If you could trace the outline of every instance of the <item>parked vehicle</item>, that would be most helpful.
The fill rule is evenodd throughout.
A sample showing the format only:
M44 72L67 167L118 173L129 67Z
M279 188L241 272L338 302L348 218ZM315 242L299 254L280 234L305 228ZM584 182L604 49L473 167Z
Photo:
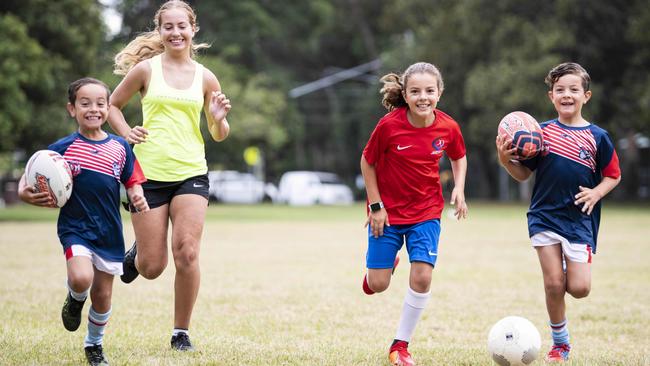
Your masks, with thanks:
M210 198L222 203L252 204L259 203L263 201L265 197L272 193L267 194L267 192L271 192L276 188L271 184L266 184L252 174L248 173L244 173L232 170L226 170L222 171L209 171L208 176L210 184L209 192Z
M283 174L280 180L278 188L278 193L275 201L281 203L286 203L290 205L311 205L318 204L331 205L352 204L354 200L352 191L348 186L341 182L340 178L335 173L312 171L291 171Z

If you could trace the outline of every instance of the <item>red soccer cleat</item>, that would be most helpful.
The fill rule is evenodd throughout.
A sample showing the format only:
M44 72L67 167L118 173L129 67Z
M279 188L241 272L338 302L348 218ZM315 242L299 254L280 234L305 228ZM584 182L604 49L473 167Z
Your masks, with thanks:
M391 347L389 353L389 361L391 365L396 366L415 366L414 360L408 351L408 343L404 341L397 341Z
M375 292L369 286L367 282L367 274L365 274L363 279L362 288L365 294L370 295L374 294ZM392 269L392 273L393 275L396 268L399 263L400 259L399 255L397 255L395 259L394 264Z
M552 349L548 353L545 358L546 362L562 363L569 360L569 353L571 348L569 344L563 344L561 345L553 345Z

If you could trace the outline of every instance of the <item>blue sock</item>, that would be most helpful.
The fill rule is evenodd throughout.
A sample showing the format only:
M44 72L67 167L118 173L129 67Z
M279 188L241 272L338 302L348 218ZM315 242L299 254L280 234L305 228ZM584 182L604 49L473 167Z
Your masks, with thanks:
M554 344L555 345L569 344L569 334L567 321L566 319L556 324L549 322L552 332L552 336Z
M103 341L103 337L105 328L111 313L111 310L103 314L97 313L91 305L88 316L88 332L84 342L84 347L95 345L101 345Z

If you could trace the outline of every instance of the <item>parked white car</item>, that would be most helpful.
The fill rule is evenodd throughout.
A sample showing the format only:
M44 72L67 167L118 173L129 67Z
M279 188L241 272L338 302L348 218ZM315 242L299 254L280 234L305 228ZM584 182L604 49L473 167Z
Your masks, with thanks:
M281 203L286 203L290 205L312 205L316 204L335 205L352 204L354 200L352 191L347 185L343 184L336 174L327 172L309 171L291 171L283 174L280 180L278 188L278 193L275 201Z
M211 198L223 203L252 204L259 203L263 201L267 192L267 185L261 180L249 173L244 173L232 170L226 170L222 171L209 171L208 178L210 183L209 194Z

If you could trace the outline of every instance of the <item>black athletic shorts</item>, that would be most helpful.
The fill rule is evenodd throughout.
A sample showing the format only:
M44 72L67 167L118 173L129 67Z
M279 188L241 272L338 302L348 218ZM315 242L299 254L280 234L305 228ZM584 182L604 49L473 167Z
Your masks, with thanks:
M208 199L209 195L209 182L207 174L201 175L189 178L183 181L165 182L150 180L142 184L144 194L150 209L156 208L166 204L170 203L174 196L185 194L196 194ZM134 206L129 203L127 208L131 212L137 212Z

